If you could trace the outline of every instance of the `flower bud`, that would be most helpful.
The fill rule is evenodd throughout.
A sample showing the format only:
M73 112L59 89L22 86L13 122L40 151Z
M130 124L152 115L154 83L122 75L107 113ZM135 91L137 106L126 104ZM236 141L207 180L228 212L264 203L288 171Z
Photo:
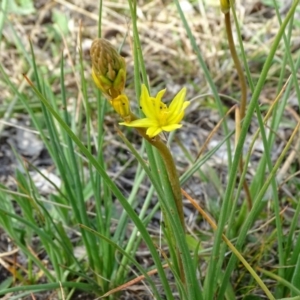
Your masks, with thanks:
M113 99L121 95L125 87L126 77L126 64L124 59L107 40L100 38L94 40L91 47L90 52L92 63L92 76L94 81L97 86L108 98Z
M113 107L118 114L122 117L125 122L130 122L131 120L130 121L131 116L130 111L129 101L126 95L124 94L122 94L117 97L110 100L110 102Z
M225 14L228 13L231 7L231 4L234 4L234 0L220 0L221 11Z

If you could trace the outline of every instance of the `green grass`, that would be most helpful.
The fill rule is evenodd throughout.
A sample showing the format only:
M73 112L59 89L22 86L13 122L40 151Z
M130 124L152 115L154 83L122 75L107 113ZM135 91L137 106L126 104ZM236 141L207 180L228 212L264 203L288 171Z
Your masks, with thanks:
M217 227L204 230L197 226L185 232L181 226L166 168L158 151L147 142L124 127L119 126L120 133L112 130L114 142L133 159L124 163L123 174L135 170L131 188L123 188L118 179L111 175L110 164L119 163L116 157L110 155L107 140L107 115L116 127L120 119L91 81L90 66L80 45L76 63L71 67L69 57L60 56L58 72L50 74L38 57L34 43L27 44L8 17L12 12L27 15L33 13L32 1L24 1L17 7L7 5L7 1L3 1L0 16L0 42L9 47L4 30L10 28L15 46L26 74L20 87L3 62L0 65L1 82L10 96L4 100L0 114L6 122L13 116L24 114L30 118L31 126L38 132L53 163L53 171L62 182L59 186L11 147L20 167L14 171L15 189L0 184L0 226L26 259L26 263L14 265L9 276L0 285L0 295L14 293L11 299L25 298L30 295L55 290L59 299L72 299L77 291L86 291L95 299L139 276L144 277L135 284L146 284L149 295L157 299L254 299L257 295L271 299L299 299L300 238L298 221L300 212L298 166L297 158L299 146L298 137L299 121L289 120L290 132L282 143L280 153L275 155L278 144L277 133L285 123L291 107L288 101L292 96L300 102L300 92L297 73L300 64L299 51L295 54L290 51L293 38L298 30L295 11L299 1L295 1L283 19L274 0L272 10L276 16L278 27L261 69L254 72L249 67L252 54L247 51L242 38L243 27L237 11L232 11L233 26L237 31L237 49L246 74L249 92L247 111L235 146L233 138L237 133L230 126L230 117L224 117L227 110L215 79L217 71L208 69L203 51L199 47L191 23L177 0L171 4L187 36L186 41L192 48L210 91L206 99L213 99L214 105L206 108L219 115L219 120L225 118L217 132L220 137L217 145L209 149L196 160L197 155L182 141L178 142L188 168L181 172L180 183L193 196L193 181L199 178L209 186L221 187L218 199L208 199L206 204L196 199L207 214L213 216ZM133 68L129 85L135 88L136 99L139 99L142 82L152 89L152 83L147 74L148 57L144 55L142 38L136 3L129 0L127 9L119 12L130 15L131 24L125 44L131 39ZM52 26L48 27L49 41L63 42L58 27L67 34L67 21L56 11ZM205 168L223 147L227 155L225 180L220 180L218 171L211 167ZM52 188L53 192L45 195L36 187L31 170L40 173ZM260 105L274 76L274 64L276 65L278 78L272 82L274 94L279 97L271 103ZM152 219L162 209L164 219L160 226L161 235L149 233L153 225ZM254 205L248 212L242 182L246 177ZM261 156L253 164L252 151L260 140L263 148ZM175 150L176 138L171 133L168 142L171 152ZM228 52L226 34L219 37L223 46ZM243 174L239 174L238 166L241 156L244 160ZM60 45L51 45L53 55L60 53ZM144 248L149 253L145 261L139 254ZM229 79L235 73L235 68L226 70ZM205 218L203 214L194 218L196 224ZM120 299L121 295L119 291L109 299ZM70 89L67 82L71 77L75 85ZM98 19L103 20L101 2ZM102 31L101 21L98 25L98 36ZM182 277L180 262L182 262L185 282ZM204 4L204 8L209 12L211 8ZM223 23L223 16L219 14L219 21ZM240 98L236 91L232 98ZM186 116L187 122L194 122ZM255 124L255 130L248 131ZM6 130L2 126L1 135Z

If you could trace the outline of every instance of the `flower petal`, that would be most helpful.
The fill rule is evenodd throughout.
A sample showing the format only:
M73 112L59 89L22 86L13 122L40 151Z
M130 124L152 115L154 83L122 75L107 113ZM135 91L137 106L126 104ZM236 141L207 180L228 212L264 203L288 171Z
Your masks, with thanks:
M161 100L164 95L166 91L166 89L162 89L164 90L159 91L156 96L156 99L160 101L161 101Z
M156 115L155 104L155 98L149 96L148 90L147 89L145 85L143 83L142 88L142 90L140 100L140 106L143 112L147 118L155 119Z
M182 124L172 124L164 126L163 125L162 130L165 131L169 132L182 127Z
M162 128L160 127L149 127L147 131L146 132L146 133L150 138L154 137L160 133L161 131L162 133Z
M169 107L170 114L172 114L176 112L181 111L183 103L184 103L185 99L186 92L186 88L184 87L178 92L172 101Z
M153 99L154 109L154 113L156 114L152 117L155 118L158 122L162 121L160 119L161 113L163 109L167 108L167 107L161 100L161 99L166 91L166 89L159 91L155 98L151 98Z
M181 122L182 118L183 120L184 115L184 111L179 112L181 113L173 113L173 115L169 114L168 117L166 124L175 124Z
M128 127L134 127L145 128L150 127L157 126L157 123L154 121L148 118L144 118L142 119L134 120L134 121L127 123L129 122L122 122L118 124L120 125L124 125Z
M184 109L189 105L189 101L185 101L186 89L187 88L182 88L177 94L174 98L169 107L169 114L166 123L168 124L172 124L179 123L182 119L184 115Z

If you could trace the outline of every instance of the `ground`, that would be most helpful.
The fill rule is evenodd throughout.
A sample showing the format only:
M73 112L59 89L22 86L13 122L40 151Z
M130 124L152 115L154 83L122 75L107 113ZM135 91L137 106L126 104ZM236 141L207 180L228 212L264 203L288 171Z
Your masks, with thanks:
M98 31L98 1L87 0L21 1L10 1L0 40L1 64L13 83L18 84L20 93L28 93L29 88L22 74L31 75L32 69L23 53L22 46L30 56L29 42L32 43L37 62L45 77L49 80L54 94L60 94L59 74L61 53L70 66L65 78L70 104L78 99L78 76L72 72L72 67L78 63L78 46L82 43L88 87L91 102L95 102L93 83L90 76L90 65L89 48ZM153 94L163 88L167 88L166 99L170 99L184 86L188 88L187 97L191 102L186 115L183 128L178 134L172 150L177 160L178 171L182 173L189 164L182 156L182 148L186 148L196 156L201 147L220 119L210 90L177 12L172 1L152 0L154 1L139 1L138 18L138 25L147 72L151 85ZM52 162L27 113L7 84L0 77L0 115L0 179L3 186L16 190L15 170L23 171L20 159L38 169L59 184L61 179L56 177ZM225 32L217 1L213 2L211 7L201 1L197 2L181 1L181 5L191 27L195 39L221 96L224 107L230 108L239 101L239 89L238 80L227 45ZM255 82L259 74L279 26L273 10L265 1L237 1L236 9L248 62ZM133 78L132 39L128 3L123 1L104 1L103 6L102 33L104 38L109 40L118 48L123 44L121 55L125 57L127 68L127 81L126 86L129 97L135 101ZM200 183L196 177L185 186L213 214L226 179L227 158L222 146L202 170L208 176L217 175L221 188L210 182ZM125 173L120 172L123 163L133 159L120 140L115 139L115 115L112 111L106 116L104 124L106 132L105 155L109 171L112 175L117 173L116 181L125 191L131 188L134 169L128 168ZM274 150L272 160L276 160L291 133L293 121L298 118L298 108L296 98L291 98L281 126L277 133L277 148ZM15 248L10 237L0 228L0 285L14 272L11 268L18 256L8 253ZM280 70L276 62L282 58L284 47L281 44L260 100L262 105L267 105L276 98L276 85ZM204 222L200 222L192 206L186 202L185 215L190 231L194 229L205 230L208 225ZM255 145L247 178L249 180L263 149L262 142L258 139ZM37 172L31 169L32 176L38 189L45 195L52 194L52 190ZM142 288L138 286L137 291L125 292L122 299L144 299ZM206 149L211 150L223 137L222 131L218 130L208 144ZM295 154L292 150L286 164L281 173L282 178L288 175L288 167L295 162ZM292 50L295 55L300 45L298 28L292 41ZM56 299L57 295L49 293L29 297L25 299ZM258 127L257 121L253 120L249 133L249 140ZM71 299L94 299L93 296L79 293ZM157 233L160 215L155 215L152 225ZM40 107L38 100L33 100L31 104L39 115ZM230 129L234 129L234 113L228 121ZM283 17L289 7L288 3L279 10ZM139 138L133 134L132 140L139 145ZM20 253L18 264L25 264ZM2 299L9 299L9 294Z

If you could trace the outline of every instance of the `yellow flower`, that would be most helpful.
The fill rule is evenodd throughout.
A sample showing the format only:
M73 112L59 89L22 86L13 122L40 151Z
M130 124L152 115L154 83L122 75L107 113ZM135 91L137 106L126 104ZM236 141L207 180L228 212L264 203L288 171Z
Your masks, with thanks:
M169 132L181 127L183 126L180 123L184 116L184 111L191 102L185 101L186 88L181 89L171 102L169 107L161 101L162 98L166 90L162 90L157 94L155 98L150 96L147 89L145 85L142 85L142 89L140 101L140 105L142 110L146 117L146 118L135 120L131 122L124 122L119 124L124 125L131 127L141 128L148 128L146 133L151 139L163 131Z
M124 59L114 48L110 43L110 42L102 38L94 40L91 47L90 52L92 63L92 76L95 83L100 90L104 93L107 98L115 98L119 96L123 91L125 87L126 77L126 64Z
M117 97L109 101L115 110L125 121L129 122L131 117L130 113L130 109L128 97L124 94L122 94Z

